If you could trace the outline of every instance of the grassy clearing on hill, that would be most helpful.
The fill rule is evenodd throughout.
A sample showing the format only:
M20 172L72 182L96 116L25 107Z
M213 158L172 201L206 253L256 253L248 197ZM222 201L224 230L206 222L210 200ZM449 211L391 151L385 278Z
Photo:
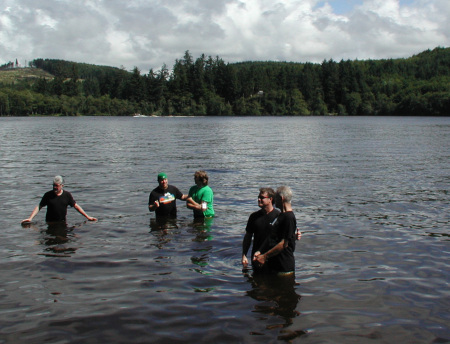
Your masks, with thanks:
M55 77L53 75L41 69L35 68L14 68L16 69L0 70L0 84L13 84L23 80L32 81L35 79L44 78L51 80Z

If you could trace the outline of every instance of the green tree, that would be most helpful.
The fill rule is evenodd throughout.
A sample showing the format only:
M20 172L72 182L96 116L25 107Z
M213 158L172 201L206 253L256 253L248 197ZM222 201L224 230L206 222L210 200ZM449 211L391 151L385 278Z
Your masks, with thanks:
M338 96L337 92L340 87L339 86L340 82L339 77L339 67L334 61L330 60L328 61L323 61L321 73L322 79L322 85L324 97L324 101L327 105L329 111L333 112L337 112L338 100Z
M0 92L0 116L9 116L10 114L9 98L8 94L1 91Z

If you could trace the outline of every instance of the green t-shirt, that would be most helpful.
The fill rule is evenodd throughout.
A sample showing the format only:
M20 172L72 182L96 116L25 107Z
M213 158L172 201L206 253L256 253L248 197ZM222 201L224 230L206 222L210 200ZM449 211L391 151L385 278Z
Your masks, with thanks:
M189 193L189 197L193 197L192 198L196 203L207 202L207 209L203 212L199 210L194 210L194 217L214 217L213 200L213 191L208 185L201 187L195 185L190 188Z

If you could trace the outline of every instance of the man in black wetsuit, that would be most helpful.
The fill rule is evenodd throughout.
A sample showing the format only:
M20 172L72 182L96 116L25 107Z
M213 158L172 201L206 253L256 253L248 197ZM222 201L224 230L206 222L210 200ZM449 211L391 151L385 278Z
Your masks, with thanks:
M280 213L280 211L274 208L273 204L275 193L272 188L261 188L258 197L258 205L261 209L251 214L248 220L245 234L242 245L242 264L245 269L248 264L247 254L253 239L253 243L250 261L252 262L253 270L255 272L262 272L262 269L259 264L253 264L253 256L258 249L262 246L264 242L271 234L273 230L272 225Z
M155 212L156 217L160 217L175 218L177 214L176 199L185 200L188 198L188 195L183 194L177 187L168 184L168 179L166 173L158 173L158 186L151 192L149 196L148 207L151 212Z
M61 222L66 222L67 208L69 206L73 207L90 221L97 221L97 219L88 215L79 204L76 203L70 192L63 190L63 178L60 176L55 176L53 182L53 190L46 192L42 198L38 206L35 207L30 216L30 217L22 221L22 224L30 223L32 220L44 206L47 206L46 221L50 223Z

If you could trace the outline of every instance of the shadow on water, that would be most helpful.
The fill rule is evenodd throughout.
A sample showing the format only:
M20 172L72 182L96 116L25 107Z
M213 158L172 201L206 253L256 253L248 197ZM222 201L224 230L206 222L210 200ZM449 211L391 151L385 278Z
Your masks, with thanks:
M244 275L247 279L247 282L251 284L251 289L246 292L246 295L259 302L254 307L253 312L261 314L260 320L267 324L265 330L272 330L281 329L277 339L290 341L296 338L308 334L303 330L298 330L288 329L293 323L293 319L301 314L296 309L301 297L296 291L295 275L287 276L279 276L268 274L255 274L251 275L244 271ZM262 335L266 334L258 331L252 331L250 335Z

